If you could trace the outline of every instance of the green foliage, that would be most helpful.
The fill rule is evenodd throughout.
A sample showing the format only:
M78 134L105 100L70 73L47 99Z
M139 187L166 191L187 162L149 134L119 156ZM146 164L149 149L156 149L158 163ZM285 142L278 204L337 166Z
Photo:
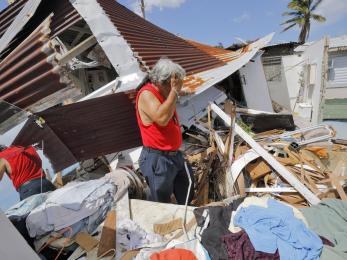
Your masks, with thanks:
M252 131L253 125L248 125L245 123L240 119L236 119L237 124L248 134L253 137L254 135L254 133Z
M288 16L292 17L281 24L286 26L282 32L284 32L294 27L298 25L301 30L298 41L301 43L305 43L309 36L311 24L311 21L324 22L326 21L326 18L321 15L314 13L317 8L322 2L324 0L291 0L288 4L288 8L291 11L285 12L281 15Z

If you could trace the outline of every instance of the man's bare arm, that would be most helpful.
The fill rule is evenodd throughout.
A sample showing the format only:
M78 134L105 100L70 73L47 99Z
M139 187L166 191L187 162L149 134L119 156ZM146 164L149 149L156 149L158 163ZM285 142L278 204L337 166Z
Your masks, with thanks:
M4 160L2 159L0 159L0 181L1 181L3 177L5 172L6 172L7 168L6 170L6 164Z
M176 99L177 99L175 91L171 90L166 100L161 104L154 94L149 91L143 91L139 99L139 107L151 120L161 126L166 126L173 115L176 107Z
M171 89L167 98L162 104L157 99L152 93L148 91L144 91L140 96L139 101L139 107L151 120L151 121L156 123L161 126L166 126L173 115L175 111L176 107L177 96L180 91L182 87L183 81L174 75L172 75L170 83Z

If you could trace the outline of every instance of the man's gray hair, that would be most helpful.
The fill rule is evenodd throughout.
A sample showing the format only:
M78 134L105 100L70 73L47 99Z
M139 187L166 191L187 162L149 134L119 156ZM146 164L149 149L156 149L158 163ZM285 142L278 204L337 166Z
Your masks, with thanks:
M170 84L171 76L175 74L177 78L183 80L186 74L185 70L178 64L174 62L167 58L161 58L155 65L152 69L149 74L150 81L155 84L163 85L167 85Z

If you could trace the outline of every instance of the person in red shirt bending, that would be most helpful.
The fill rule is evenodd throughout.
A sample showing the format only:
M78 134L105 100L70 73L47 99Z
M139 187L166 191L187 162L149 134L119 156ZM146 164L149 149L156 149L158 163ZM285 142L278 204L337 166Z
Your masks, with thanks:
M26 148L18 146L14 146L8 147L0 145L0 182L6 172L20 196L20 200L23 200L28 197L43 192L51 191L55 189L54 185L49 181L45 177L45 175L42 169L42 162L34 147L30 146Z
M152 200L154 201L167 203L171 201L171 195L174 194L177 202L184 205L186 199L189 185L189 180L184 166L185 161L183 155L179 150L182 143L182 136L176 108L176 102L180 93L185 75L184 69L179 65L166 58L161 58L149 73L150 82L145 85L139 90L136 100L136 115L141 134L143 145L143 149L139 161L140 168L148 183L151 191ZM191 178L193 180L191 168L189 167ZM189 201L192 199L192 192Z

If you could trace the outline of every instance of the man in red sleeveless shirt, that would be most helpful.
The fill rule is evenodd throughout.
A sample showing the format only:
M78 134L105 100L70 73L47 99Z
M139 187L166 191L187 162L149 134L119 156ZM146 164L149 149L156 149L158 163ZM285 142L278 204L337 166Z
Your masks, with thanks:
M20 201L30 196L44 192L50 191L55 189L54 185L45 178L45 175L42 170L42 162L40 158L35 149L31 146L26 148L17 146L12 146L8 148L0 145L0 181L2 180L3 176L6 172L8 176L11 180L15 188L19 193L20 197Z
M138 92L136 102L137 119L141 134L143 143L143 149L139 160L140 168L146 179L151 191L152 200L154 201L167 203L171 201L171 195L174 194L176 199L179 204L184 204L187 196L189 182L184 164L185 162L183 155L179 150L182 143L182 136L179 122L176 110L176 101L181 90L185 73L184 68L168 59L162 59L159 60L150 73L150 82L143 86ZM192 198L193 193L191 193L189 202ZM189 166L191 176L192 172Z

